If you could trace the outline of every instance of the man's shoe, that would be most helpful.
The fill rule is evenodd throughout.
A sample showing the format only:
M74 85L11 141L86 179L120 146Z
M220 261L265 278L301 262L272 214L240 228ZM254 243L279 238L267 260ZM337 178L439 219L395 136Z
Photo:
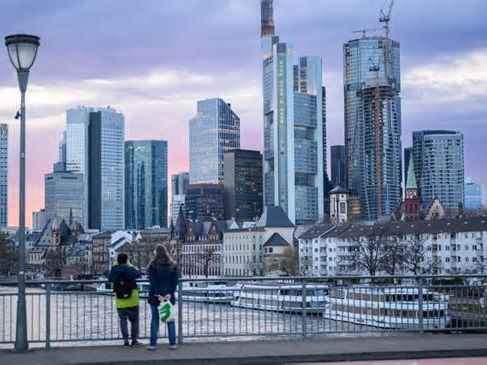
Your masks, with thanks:
M171 345L170 344L169 349L174 350L175 350L179 347L175 344Z
M124 341L123 348L129 348L130 346L129 342L128 341Z
M137 347L142 345L142 343L135 339L136 340L132 340L131 345L133 347Z
M146 350L151 351L155 351L157 348L157 346L154 346L150 345L146 347Z

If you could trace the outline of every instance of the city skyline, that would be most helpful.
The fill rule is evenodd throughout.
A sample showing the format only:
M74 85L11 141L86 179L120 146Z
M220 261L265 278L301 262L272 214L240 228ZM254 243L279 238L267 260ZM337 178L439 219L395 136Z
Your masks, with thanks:
M57 159L57 144L64 128L65 110L79 104L114 107L126 115L126 139L156 138L169 141L169 174L188 169L186 121L193 117L195 100L218 96L231 103L242 122L242 148L262 150L260 38L260 0L224 3L219 1L155 2L139 9L131 2L104 1L89 7L82 1L71 4L54 1L40 5L33 1L5 2L6 14L15 14L28 3L31 10L20 19L9 15L1 25L2 33L28 32L40 35L44 43L32 72L28 94L27 187L27 222L30 226L30 212L43 206L43 176ZM451 129L463 132L465 139L465 173L486 185L487 173L483 168L487 162L482 143L487 136L487 131L482 126L487 110L483 102L487 94L487 30L481 21L487 5L478 1L467 1L459 12L454 1L441 1L442 16L436 16L441 2L431 1L419 7L398 1L391 22L391 37L401 42L401 59L403 114L403 147L410 147L412 131L426 129ZM378 26L378 16L382 1L368 3L368 7L358 8L359 1L325 2L302 1L298 8L293 1L280 1L275 4L275 18L279 19L279 35L294 45L296 54L316 54L323 58L324 83L327 88L328 146L343 143L342 43L359 36L353 30ZM19 105L15 77L5 54L0 59L0 121L9 123L9 225L17 225L18 149L18 124L12 119ZM153 30L162 42L146 41L134 42ZM135 27L129 32L118 26L124 20ZM95 27L98 17L103 17L104 28ZM137 21L147 17L161 21ZM165 24L151 29L149 23ZM58 34L59 27L70 27ZM49 23L41 16L49 14ZM177 27L174 22L185 20ZM87 22L94 26L86 30Z

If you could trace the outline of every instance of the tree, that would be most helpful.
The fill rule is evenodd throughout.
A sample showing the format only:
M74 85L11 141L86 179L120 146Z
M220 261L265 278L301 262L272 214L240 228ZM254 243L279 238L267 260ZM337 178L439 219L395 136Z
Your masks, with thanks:
M208 278L209 272L210 264L217 262L218 259L217 254L219 250L216 244L211 244L209 245L205 245L201 252L198 252L195 257L197 262L198 266L201 267L205 278Z
M280 267L281 271L290 276L294 276L298 274L298 249L291 245L286 247L280 262Z
M478 257L476 262L475 263L475 269L478 273L483 274L487 271L487 260L483 257L485 256L481 256L479 257Z
M383 269L386 259L386 238L382 232L375 234L371 234L366 237L357 237L353 239L352 263L359 269L361 268L367 271L370 276L375 276L377 272Z
M419 239L419 237L415 237L407 241L405 250L404 261L407 269L414 275L419 275L425 273L426 266L425 263L426 250L424 244L424 240Z
M395 275L404 267L406 250L404 246L405 246L403 241L399 235L394 233L390 233L386 239L384 245L384 259L383 268L386 273L393 276Z
M10 276L16 272L17 264L16 249L14 244L6 237L5 233L0 232L0 276L4 275L6 276Z

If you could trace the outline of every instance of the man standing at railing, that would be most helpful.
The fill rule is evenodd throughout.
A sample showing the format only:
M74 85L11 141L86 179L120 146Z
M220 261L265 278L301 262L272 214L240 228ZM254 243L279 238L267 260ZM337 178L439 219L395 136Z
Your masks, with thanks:
M128 257L124 252L117 255L117 261L112 268L109 275L109 281L114 283L115 300L117 310L120 320L120 326L122 335L124 342L124 347L136 346L141 344L137 340L139 332L139 297L136 283L136 279L141 276L140 272L133 267L128 261ZM128 330L128 320L131 324L131 343L129 343Z

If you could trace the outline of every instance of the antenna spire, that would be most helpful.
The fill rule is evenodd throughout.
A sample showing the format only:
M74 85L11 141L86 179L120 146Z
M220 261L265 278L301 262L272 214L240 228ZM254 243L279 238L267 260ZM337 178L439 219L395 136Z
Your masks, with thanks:
M261 0L261 37L271 36L275 36L275 30L273 18L273 0Z

